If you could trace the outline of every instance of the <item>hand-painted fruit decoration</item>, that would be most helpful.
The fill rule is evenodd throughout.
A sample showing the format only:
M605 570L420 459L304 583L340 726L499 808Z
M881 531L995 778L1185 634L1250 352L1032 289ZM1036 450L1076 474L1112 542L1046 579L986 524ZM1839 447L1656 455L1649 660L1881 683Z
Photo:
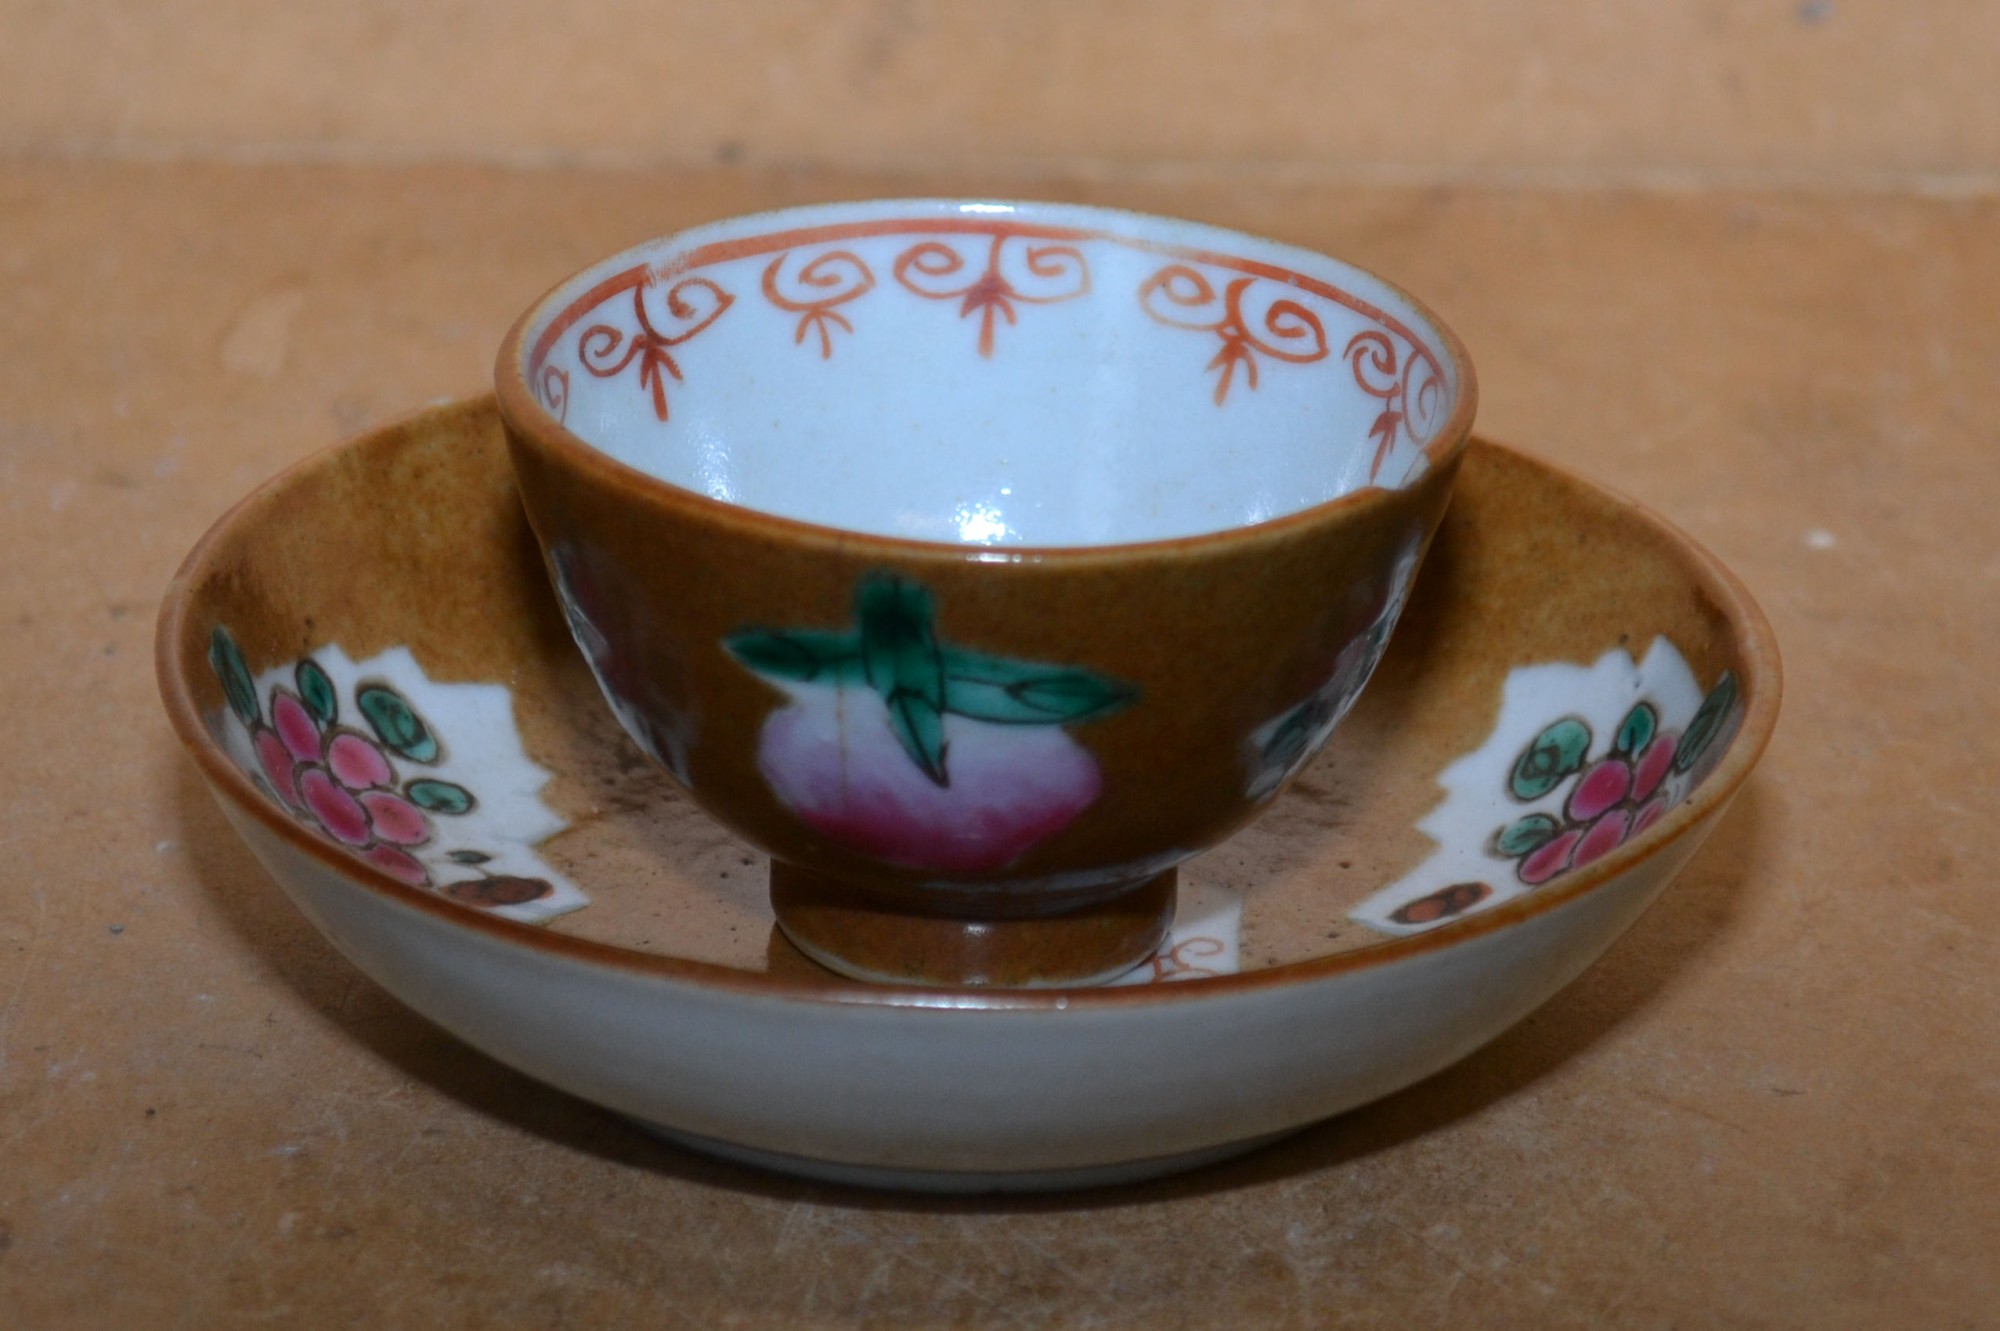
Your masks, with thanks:
M1062 728L1111 714L1135 701L1137 688L1086 669L1022 661L942 644L935 635L933 599L926 589L891 573L864 578L856 594L854 629L833 631L749 629L732 635L724 644L737 660L784 692L790 701L770 716L760 734L759 769L783 803L805 823L836 842L899 866L948 873L974 873L1001 869L1074 820L1102 791L1096 760Z

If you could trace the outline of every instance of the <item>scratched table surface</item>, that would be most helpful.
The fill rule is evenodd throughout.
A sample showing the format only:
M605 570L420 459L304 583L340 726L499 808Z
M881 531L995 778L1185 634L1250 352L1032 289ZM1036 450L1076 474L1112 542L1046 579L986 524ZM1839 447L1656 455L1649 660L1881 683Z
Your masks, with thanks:
M370 986L292 910L225 826L158 709L148 653L159 594L190 543L241 492L314 449L429 400L481 390L497 340L519 306L574 266L646 235L733 211L841 196L995 190L993 180L775 172L652 173L24 162L0 171L0 718L0 1232L0 1325L11 1327L464 1326L1995 1326L2000 1307L2000 530L2000 202L1875 196L1375 188L1075 177L1003 180L1000 190L1186 213L1336 250L1418 290L1464 334L1482 371L1482 427L1647 500L1725 558L1761 597L1787 653L1788 705L1768 758L1718 832L1667 895L1596 967L1519 1028L1435 1079L1232 1163L1145 1186L1027 1200L929 1200L798 1183L690 1156L474 1053Z

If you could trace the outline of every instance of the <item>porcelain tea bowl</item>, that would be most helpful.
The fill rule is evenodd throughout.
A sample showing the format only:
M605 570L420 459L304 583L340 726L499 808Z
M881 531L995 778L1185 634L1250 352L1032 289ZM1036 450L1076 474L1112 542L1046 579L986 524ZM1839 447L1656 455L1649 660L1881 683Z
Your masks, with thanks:
M1175 866L1244 826L1322 746L1378 661L1446 504L1475 411L1474 373L1456 337L1406 294L1333 258L1198 224L1076 206L880 200L733 219L647 243L571 276L521 316L498 355L497 393L521 495L573 633L628 734L714 817L773 856L770 885L779 924L802 952L844 975L873 981L1034 986L1103 982L1155 953L1174 911Z

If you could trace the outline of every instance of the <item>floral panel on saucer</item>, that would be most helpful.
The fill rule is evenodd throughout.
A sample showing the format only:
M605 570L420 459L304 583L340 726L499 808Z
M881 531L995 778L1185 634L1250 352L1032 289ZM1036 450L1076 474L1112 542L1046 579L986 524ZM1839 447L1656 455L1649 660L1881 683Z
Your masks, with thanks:
M1412 934L1534 890L1601 858L1647 830L1698 786L1720 761L1741 718L1739 685L1726 671L1705 694L1686 660L1670 642L1660 637L1639 663L1619 647L1588 667L1552 664L1517 667L1506 678L1499 720L1482 747L1448 766L1437 778L1447 797L1418 825L1439 847L1410 873L1366 898L1350 917L1386 934Z
M229 704L210 724L229 754L266 796L325 839L411 887L426 889L450 900L524 922L540 922L588 904L586 894L545 862L534 848L569 825L538 797L551 774L527 758L515 725L510 692L500 684L442 684L431 681L407 649L399 646L357 663L335 644L253 677L229 630L218 626L210 637L209 659Z

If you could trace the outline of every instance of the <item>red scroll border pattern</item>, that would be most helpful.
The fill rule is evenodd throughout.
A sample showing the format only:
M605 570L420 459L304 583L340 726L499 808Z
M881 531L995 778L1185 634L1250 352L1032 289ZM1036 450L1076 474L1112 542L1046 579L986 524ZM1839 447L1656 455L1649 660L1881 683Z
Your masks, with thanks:
M1389 313L1328 282L1257 261L1086 229L944 218L843 223L710 243L681 256L673 276L747 257L773 256L762 272L761 293L780 311L800 315L793 338L797 346L816 333L822 360L832 358L835 329L852 334L855 326L842 309L879 285L872 269L849 249L827 249L784 278L784 265L796 249L887 236L919 236L891 264L896 284L926 300L958 300L961 319L980 315L979 353L993 357L998 322L1017 323L1017 304L1054 304L1091 294L1091 274L1080 245L1101 241L1171 260L1141 284L1136 297L1147 315L1163 325L1215 334L1223 343L1205 368L1219 372L1212 398L1221 407L1238 379L1254 392L1259 378L1258 358L1304 365L1328 358L1330 347L1320 316L1297 300L1280 296L1254 321L1244 316L1244 299L1261 279L1338 304L1377 325L1353 335L1340 353L1360 389L1383 404L1368 433L1378 443L1369 474L1374 480L1402 434L1421 449L1443 421L1446 379L1438 354ZM611 378L636 361L659 420L668 420L666 381L684 382L670 349L686 343L720 318L736 297L705 276L682 277L667 292L667 311L687 324L666 335L647 316L644 294L665 279L649 265L639 265L607 278L569 303L537 336L528 359L527 378L538 399L559 421L566 417L571 375L547 362L562 336L616 296L631 291L640 329L629 336L605 323L591 325L578 339L578 359L594 377ZM1027 275L1074 285L1029 292L1003 274L1002 249L1014 238L1023 241ZM968 237L987 243L987 261L979 275L963 285L942 284L970 267L964 256L940 237ZM707 290L717 303L705 312L687 298L693 290ZM1203 267L1234 273L1219 295ZM1214 318L1192 317L1218 306Z
M893 264L896 281L913 294L932 300L960 300L961 319L979 313L981 321L978 349L982 358L993 356L996 316L1004 318L1010 326L1017 322L1016 303L1052 304L1080 298L1091 293L1090 269L1080 249L1070 244L1025 245L1025 267L1029 276L1054 284L1038 292L1026 291L1003 274L1001 260L1008 233L993 234L984 270L963 286L941 286L936 283L956 277L969 265L957 250L937 239L925 240L902 252Z
M631 364L638 363L640 385L651 392L655 417L664 423L670 416L665 380L685 381L670 349L684 344L715 323L736 298L705 276L683 278L666 290L666 311L684 326L672 334L661 332L647 312L645 296L652 283L633 288L633 309L640 330L629 335L605 322L592 325L583 332L577 343L577 361L596 378L616 378ZM706 307L695 298L706 292L714 304ZM565 406L568 385L564 383Z
M1224 405L1237 369L1242 368L1247 387L1254 391L1258 384L1258 354L1293 364L1306 364L1326 358L1329 348L1323 323L1310 309L1296 301L1280 297L1267 307L1259 328L1253 328L1242 313L1243 295L1260 280L1251 275L1232 279L1219 298L1222 308L1216 319L1204 320L1174 314L1173 310L1204 311L1219 301L1212 283L1198 269L1186 264L1171 264L1159 270L1139 287L1138 300L1144 312L1158 323L1176 328L1216 333L1222 340L1222 346L1205 368L1220 371L1213 397L1216 406Z
M762 272L761 292L777 309L801 315L794 336L795 345L803 345L809 332L818 332L822 359L832 358L834 326L852 334L854 325L837 307L858 300L876 286L876 278L866 263L849 249L825 251L800 266L790 279L799 292L788 296L781 288L782 269L793 251L780 252Z
M1396 444L1399 431L1407 432L1414 444L1420 448L1442 423L1444 384L1433 363L1417 353L1402 359L1399 367L1397 346L1392 338L1381 329L1367 329L1353 335L1342 353L1362 391L1384 403L1368 433L1378 443L1368 472L1372 483ZM1421 352L1421 344L1412 343L1412 347Z

